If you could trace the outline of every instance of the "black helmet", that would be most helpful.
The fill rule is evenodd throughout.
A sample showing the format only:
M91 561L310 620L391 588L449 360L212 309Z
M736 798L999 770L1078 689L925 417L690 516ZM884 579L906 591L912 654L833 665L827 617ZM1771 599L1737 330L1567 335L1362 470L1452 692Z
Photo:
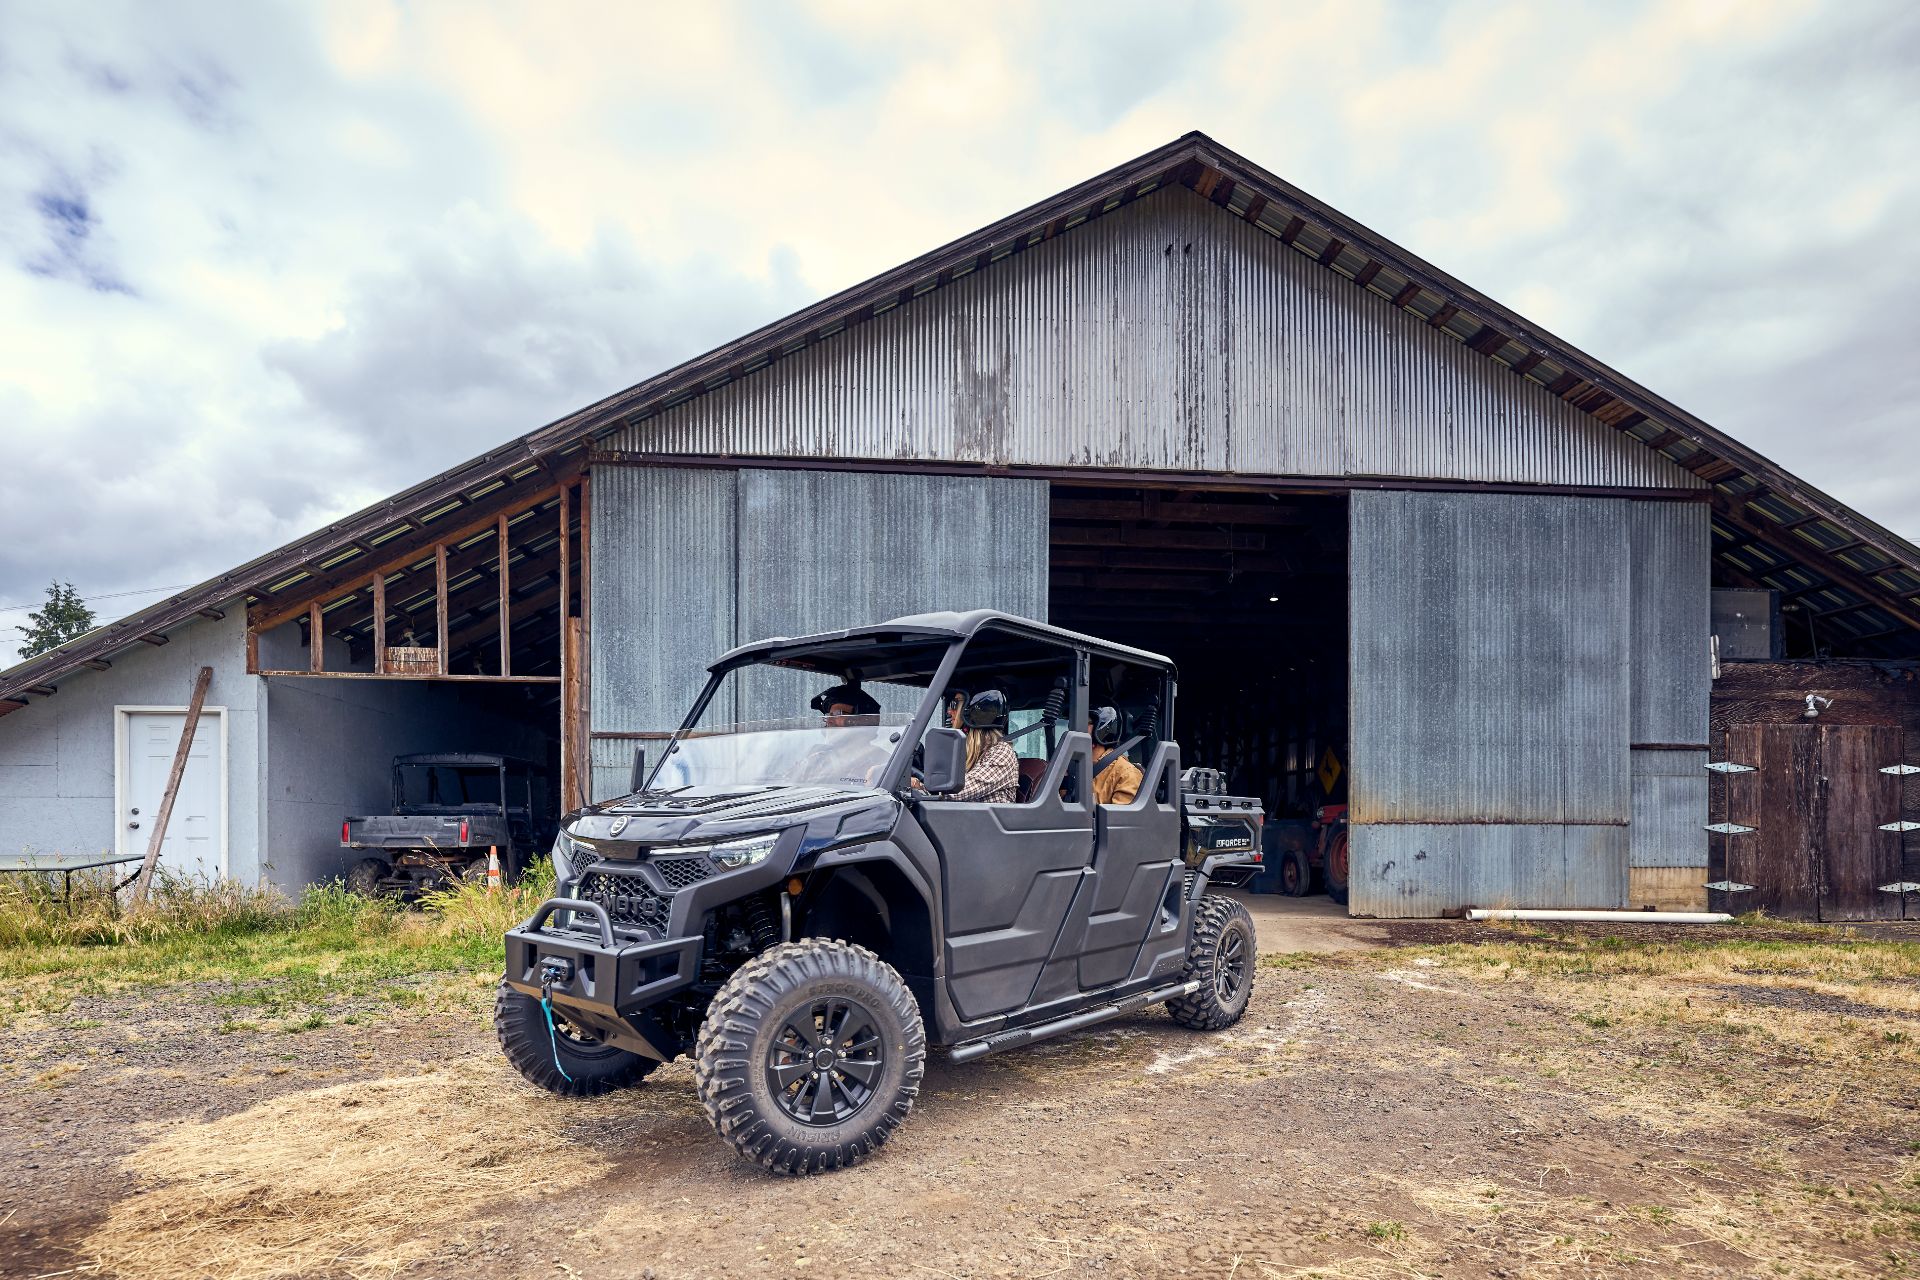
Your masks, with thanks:
M877 701L859 687L857 683L845 683L830 687L815 696L808 705L814 710L825 715L834 705L844 705L851 708L850 715L880 715L881 708Z
M1119 743L1122 732L1122 720L1120 712L1112 706L1099 706L1091 711L1092 735L1095 743L1100 746L1111 747Z
M1008 721L1008 705L1006 695L998 689L986 689L967 697L962 707L961 718L962 725L968 729L1005 729Z

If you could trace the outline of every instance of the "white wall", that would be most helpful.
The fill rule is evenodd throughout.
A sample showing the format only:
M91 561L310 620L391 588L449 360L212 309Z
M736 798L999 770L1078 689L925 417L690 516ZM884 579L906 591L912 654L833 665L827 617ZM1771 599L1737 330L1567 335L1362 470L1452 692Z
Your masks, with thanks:
M228 873L247 880L256 877L263 833L256 780L261 776L263 725L259 678L246 675L244 610L234 606L221 621L203 620L174 629L166 646L136 645L112 658L112 668L101 673L84 668L59 680L56 694L0 718L0 866L28 859L84 859L111 856L115 841L114 780L114 706L119 705L185 706L200 666L214 669L206 705L224 707L227 724Z

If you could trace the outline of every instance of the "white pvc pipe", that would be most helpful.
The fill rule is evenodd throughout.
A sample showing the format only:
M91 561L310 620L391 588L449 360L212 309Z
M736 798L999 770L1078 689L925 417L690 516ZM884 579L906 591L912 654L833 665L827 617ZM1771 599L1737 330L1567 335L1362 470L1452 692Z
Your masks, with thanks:
M1469 909L1465 917L1471 921L1507 920L1512 921L1621 923L1678 924L1724 924L1733 921L1731 914L1711 912L1673 912L1622 910L1531 909Z

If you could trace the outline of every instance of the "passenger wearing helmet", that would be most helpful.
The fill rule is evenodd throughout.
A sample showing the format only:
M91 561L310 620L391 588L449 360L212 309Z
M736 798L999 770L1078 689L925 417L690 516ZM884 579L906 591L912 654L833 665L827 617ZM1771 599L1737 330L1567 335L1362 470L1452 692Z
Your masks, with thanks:
M1095 744L1093 790L1097 803L1124 805L1136 799L1143 778L1142 771L1126 756L1117 752L1121 737L1122 722L1118 710L1110 705L1093 708L1087 729Z
M995 688L971 694L956 691L949 705L950 726L967 734L966 771L963 787L944 799L989 803L1013 803L1017 798L1019 782L1019 761L1012 744L1007 740L1008 706L1005 694Z

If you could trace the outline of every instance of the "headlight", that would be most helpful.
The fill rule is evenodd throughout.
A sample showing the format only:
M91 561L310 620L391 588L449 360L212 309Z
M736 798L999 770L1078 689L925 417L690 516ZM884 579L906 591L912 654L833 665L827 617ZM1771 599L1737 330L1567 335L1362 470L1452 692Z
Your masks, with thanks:
M780 838L777 832L710 844L657 847L651 850L652 857L702 854L728 869L737 869L762 862L771 852Z
M595 851L592 845L574 838L562 827L557 833L550 857L557 883L563 883L573 879L577 864L584 858L591 858Z

